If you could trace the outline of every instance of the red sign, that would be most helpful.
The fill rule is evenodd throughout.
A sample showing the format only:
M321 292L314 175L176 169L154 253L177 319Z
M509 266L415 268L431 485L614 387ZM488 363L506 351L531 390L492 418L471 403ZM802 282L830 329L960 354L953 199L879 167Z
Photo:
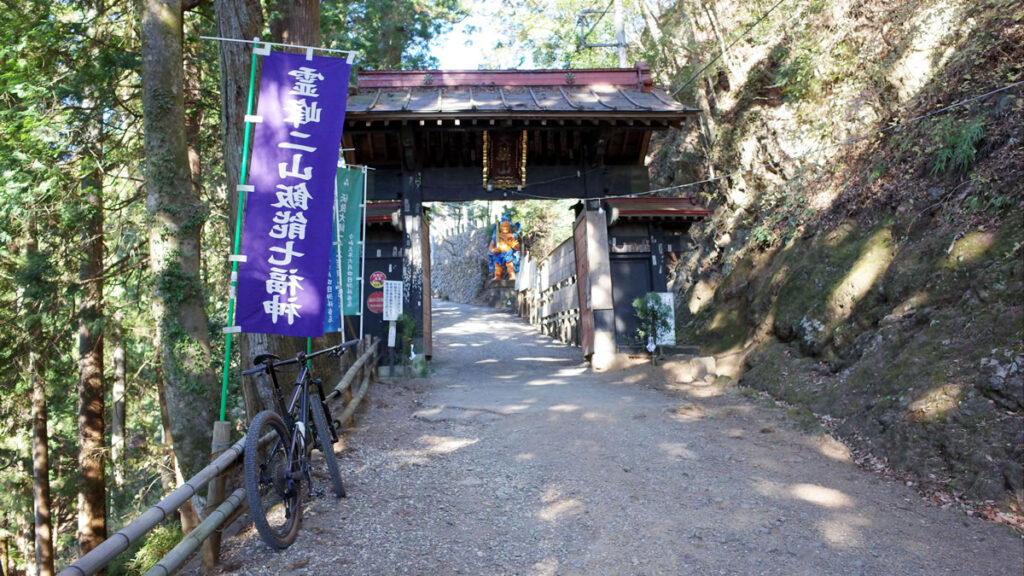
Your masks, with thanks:
M384 283L387 279L386 274L380 271L375 271L370 275L369 280L371 285L375 288L382 288Z
M367 309L374 313L379 314L383 311L384 303L384 296L382 291L378 291L370 294L367 301Z

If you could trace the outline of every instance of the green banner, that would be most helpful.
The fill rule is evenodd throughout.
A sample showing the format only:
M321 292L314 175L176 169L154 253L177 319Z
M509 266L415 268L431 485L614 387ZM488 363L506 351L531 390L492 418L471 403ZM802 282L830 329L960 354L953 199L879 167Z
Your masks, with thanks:
M337 175L336 218L337 233L336 240L336 247L343 315L360 315L361 292L360 271L360 239L362 227L362 207L364 184L364 174L362 170L339 168Z

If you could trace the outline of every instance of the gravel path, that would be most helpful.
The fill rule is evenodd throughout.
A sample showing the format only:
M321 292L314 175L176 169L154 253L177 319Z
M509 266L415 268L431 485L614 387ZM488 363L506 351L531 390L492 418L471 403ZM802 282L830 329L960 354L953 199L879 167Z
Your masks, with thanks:
M326 496L307 502L303 527L294 546L280 553L269 550L250 527L225 542L224 574L447 575L892 575L1019 575L1024 573L1024 546L1019 535L1004 526L927 505L910 489L855 468L841 444L798 431L777 408L751 404L733 388L690 385L667 386L648 366L597 374L581 363L579 350L553 342L513 316L458 304L435 302L434 373L431 378L381 382L372 387L370 403L339 457L350 497L339 501Z

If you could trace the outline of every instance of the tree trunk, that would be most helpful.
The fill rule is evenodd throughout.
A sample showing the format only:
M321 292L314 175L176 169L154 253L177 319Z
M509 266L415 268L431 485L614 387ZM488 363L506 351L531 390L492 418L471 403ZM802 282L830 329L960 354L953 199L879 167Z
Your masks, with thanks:
M185 56L183 63L185 72L184 76L185 134L187 146L187 154L193 192L196 198L201 198L202 166L201 156L199 150L199 137L205 110L201 101L201 85L203 69L198 61L194 49Z
M320 40L320 0L275 0L274 12L277 17L271 21L270 26L271 32L275 42L314 47L319 46Z
M706 2L702 2L702 7L708 19L717 43L718 43L722 62L725 68L730 84L737 75L737 66L728 51L724 38L721 33L716 11L714 5Z
M242 181L241 169L245 129L244 120L250 87L249 82L252 60L252 46L233 42L221 42L219 48L219 56L221 67L221 130L225 171L229 189L229 238L240 233L241 221L238 217L239 195L236 188ZM216 0L215 5L219 37L252 39L259 35L264 25L262 10L259 2L252 0ZM269 388L265 377L245 379L242 384L242 391L247 417L250 421L257 412L274 406L270 401ZM249 358L268 351L265 335L243 333L239 339L239 353L242 365L247 367ZM254 107L257 87L253 86ZM259 74L258 69L253 80L258 82Z
M210 436L218 405L203 282L200 273L201 230L208 213L195 192L190 175L184 120L181 0L140 0L142 52L142 73L147 207L150 217L150 261L155 283L153 307L157 323L167 405L178 468L183 478L190 478L207 464Z
M33 383L32 406L33 430L33 463L35 526L35 559L38 575L43 576L51 576L55 573L52 525L52 511L49 478L48 427L48 420L44 378L37 372L38 355L30 352L30 377Z
M160 410L163 451L166 461L160 468L161 486L164 493L168 493L175 488L175 461L173 445L173 435L171 429L170 419L167 408L167 404L162 367L157 359L154 379ZM157 341L155 355L160 357L160 347Z
M52 507L49 477L50 470L48 446L48 421L45 376L41 357L33 347L29 352L28 374L32 384L33 459L35 542L35 562L39 576L51 576L55 573L52 525ZM28 319L26 329L31 341L42 342L42 325L37 311L26 310ZM34 258L37 248L34 229L30 223L29 230L29 238L26 244L26 262ZM5 535L3 543L3 573L7 575L8 541Z
M698 118L698 132L702 155L706 159L705 167L708 179L716 177L713 160L713 151L716 138L714 116L711 104L708 99L707 90L699 85L694 91L696 102L702 113ZM697 45L699 37L696 18L687 16L688 45ZM694 70L699 69L701 62L692 60L690 68ZM697 54L691 53L689 57L691 61Z
M114 374L111 398L112 405L111 416L111 463L116 487L120 488L124 481L124 463L126 428L126 413L125 396L127 388L127 363L121 328L119 320L115 320L115 325L112 333L114 349L112 358L114 363Z
M244 119L249 88L252 46L223 41L220 46L222 111L222 132L225 170L229 187L229 211L232 229L228 232L233 236L236 231L239 197L234 187L241 183L241 168L245 126ZM319 43L319 2L303 0L299 2L278 2L276 9L279 17L272 25L273 41L314 46ZM251 0L217 0L215 4L219 36L227 38L254 38L261 32L264 22L260 4ZM241 334L239 341L241 364L249 368L251 358L259 354L270 353L283 357L294 354L298 349L295 339L271 335ZM242 391L249 420L261 410L274 408L269 378L264 375L246 378L242 383ZM259 70L255 77L258 83Z
M84 555L106 539L106 489L104 435L105 431L103 323L103 216L102 181L97 168L83 178L82 186L84 215L81 246L83 257L80 269L80 279L83 285L79 317L79 333L78 428L79 456L78 533L80 553Z
M161 423L163 435L164 455L166 459L166 464L160 468L161 485L164 493L169 493L177 486L181 485L191 477L182 475L181 464L176 455L174 437L172 430L165 385L163 375L162 364L158 364L155 376L155 381L161 417ZM179 507L179 518L183 533L188 534L197 526L200 521L191 500ZM159 344L156 353L160 355ZM159 341L159 329L157 338Z

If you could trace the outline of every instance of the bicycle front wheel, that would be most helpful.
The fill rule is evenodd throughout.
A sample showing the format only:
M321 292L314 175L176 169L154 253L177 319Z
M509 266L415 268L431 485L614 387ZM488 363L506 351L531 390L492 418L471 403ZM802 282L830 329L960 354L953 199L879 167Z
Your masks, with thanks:
M345 497L346 494L334 452L330 434L318 391L312 389L309 395L309 400L315 431L317 446L323 454L325 462L331 478L333 491L338 498Z
M268 410L258 413L251 423L247 432L244 453L245 489L253 523L264 542L273 548L284 549L291 545L296 538L301 518L301 477L296 460L297 455L291 454L291 437L282 419L273 411Z

